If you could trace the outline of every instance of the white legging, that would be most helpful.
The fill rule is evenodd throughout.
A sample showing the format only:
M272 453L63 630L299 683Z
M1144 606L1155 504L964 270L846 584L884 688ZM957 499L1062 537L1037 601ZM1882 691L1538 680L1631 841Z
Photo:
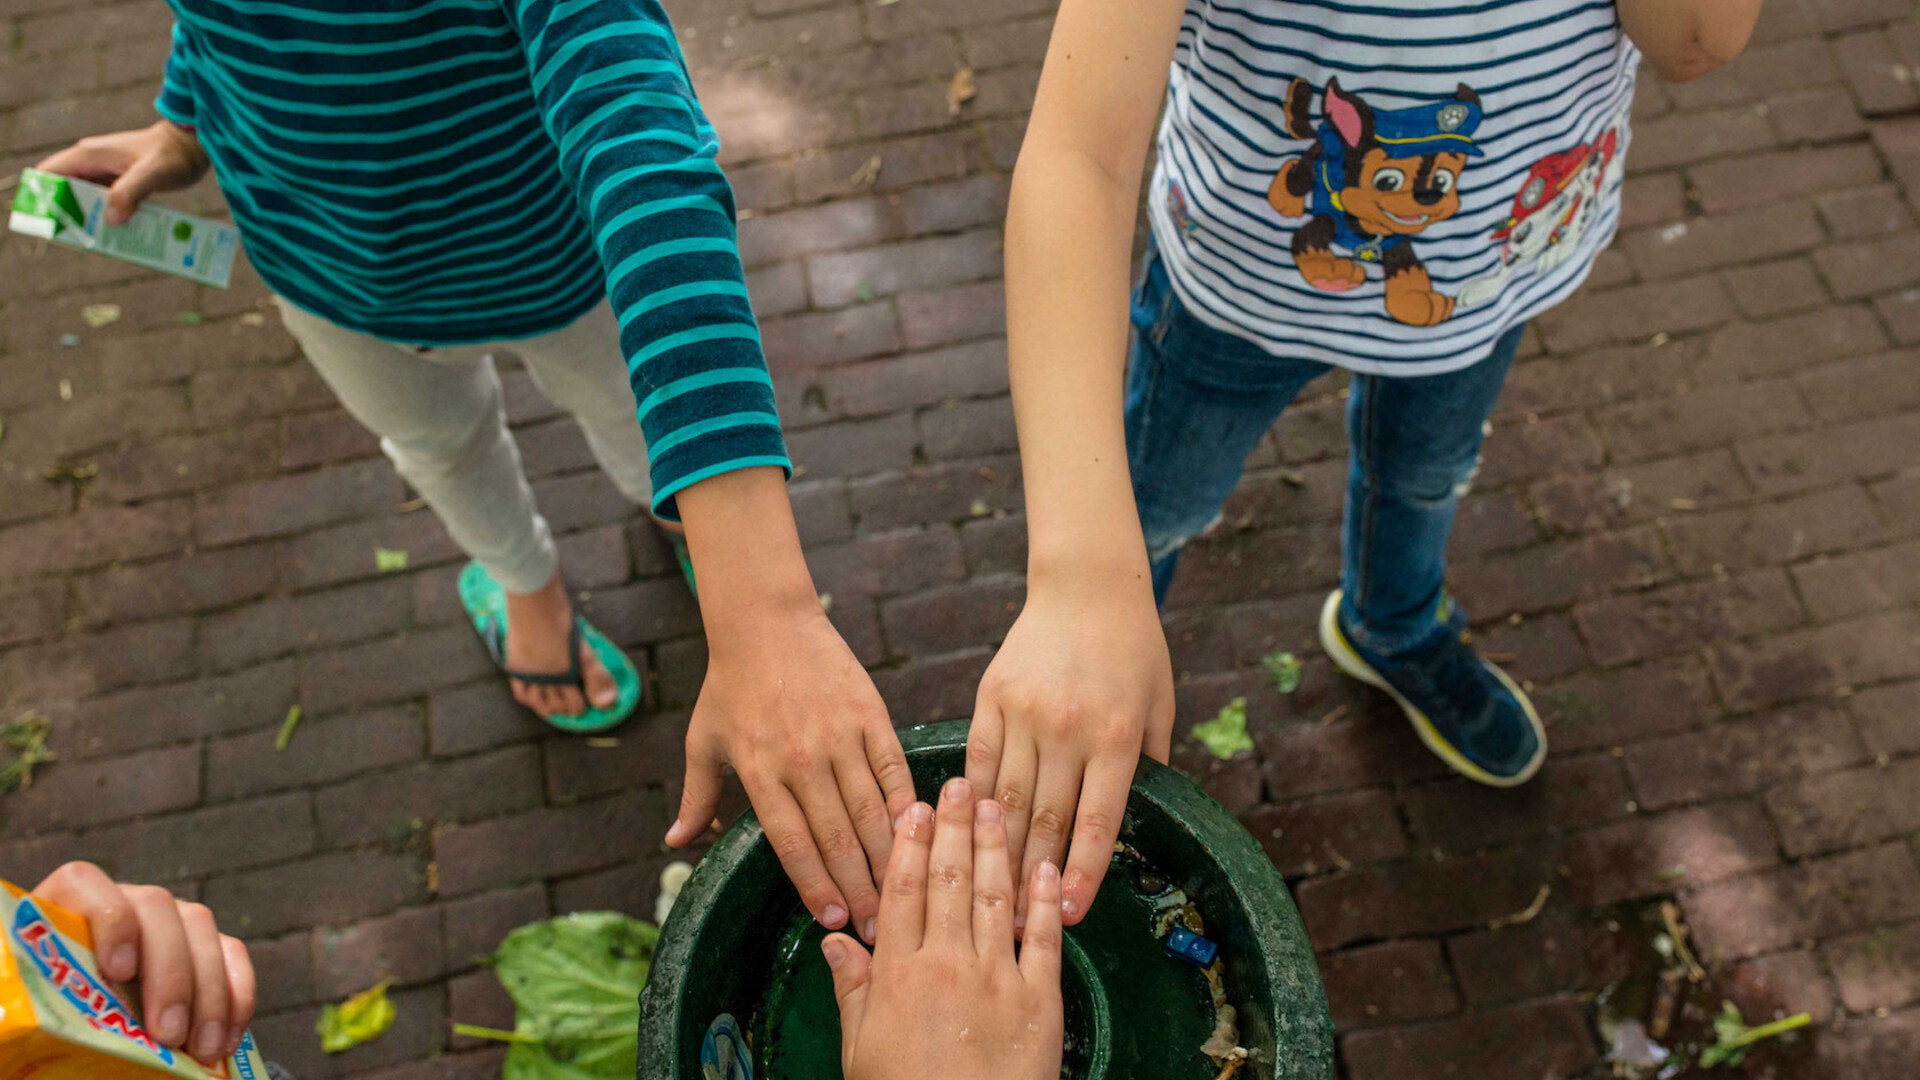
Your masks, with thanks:
M349 413L381 439L382 448L400 473L436 512L454 540L509 592L533 592L550 580L559 564L551 531L537 509L507 425L502 390L489 345L428 347L394 344L338 325L280 300L285 324ZM610 305L604 303L569 326L542 336L498 344L521 357L538 388L579 423L597 460L626 498L643 507L650 505L649 463Z

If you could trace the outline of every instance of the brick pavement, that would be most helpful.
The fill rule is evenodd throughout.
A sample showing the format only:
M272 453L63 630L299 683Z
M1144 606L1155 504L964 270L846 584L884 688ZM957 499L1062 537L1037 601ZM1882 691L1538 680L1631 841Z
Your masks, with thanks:
M1821 1024L1811 1048L1772 1076L1891 1080L1920 1056L1920 385L1911 348L1919 341L1920 21L1906 0L1771 0L1750 54L1706 80L1645 90L1637 104L1625 231L1580 296L1538 322L1496 418L1483 481L1463 508L1454 575L1485 646L1533 684L1552 723L1555 758L1526 790L1494 793L1447 776L1377 699L1333 678L1312 647L1312 614L1336 570L1342 403L1332 381L1290 414L1258 454L1220 534L1195 546L1168 610L1183 727L1247 695L1257 752L1217 764L1183 740L1177 761L1242 816L1290 880L1323 959L1348 1080L1602 1076L1591 996L1648 961L1622 921L1674 897L1749 1013L1806 1007ZM30 792L0 798L0 871L24 880L75 854L204 899L255 946L265 993L261 1040L307 1077L451 1078L495 1075L496 1056L449 1039L445 1020L505 1023L501 994L474 962L508 927L551 912L600 906L646 913L679 766L678 735L703 673L697 616L660 541L593 469L578 432L511 371L511 416L587 610L653 668L654 706L608 750L549 735L514 708L456 614L454 549L297 357L252 275L216 293L7 237L0 248L0 707L48 710L62 758ZM903 723L957 716L1022 597L1023 518L1006 383L997 227L1049 23L1050 0L677 0L683 34L746 212L740 231L797 463L794 502L833 616ZM0 11L0 171L93 130L146 121L169 20L154 1L7 0ZM402 1021L383 1040L329 1060L310 1035L317 1002L394 975ZM1257 658L1282 646L1308 657L1303 688L1285 698L1264 687ZM308 715L288 753L271 750L273 728L296 701ZM1553 891L1537 920L1489 930L1547 885ZM946 86L966 65L978 95L951 117ZM406 573L378 573L374 546L409 550ZM81 306L119 303L119 322L91 331ZM99 467L85 483L40 478L59 464Z

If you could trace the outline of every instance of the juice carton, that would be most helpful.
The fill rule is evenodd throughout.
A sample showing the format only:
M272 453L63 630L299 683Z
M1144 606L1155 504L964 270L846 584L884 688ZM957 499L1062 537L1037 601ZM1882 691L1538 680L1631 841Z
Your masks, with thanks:
M142 205L126 223L114 227L105 223L106 188L88 181L51 174L30 168L23 170L9 219L10 230L61 245L98 253L209 285L227 288L240 241L237 229L232 225L176 211L148 202Z
M0 880L0 1080L156 1080L164 1075L195 1080L267 1080L266 1072L249 1031L236 1055L210 1068L157 1042L99 973L86 921Z

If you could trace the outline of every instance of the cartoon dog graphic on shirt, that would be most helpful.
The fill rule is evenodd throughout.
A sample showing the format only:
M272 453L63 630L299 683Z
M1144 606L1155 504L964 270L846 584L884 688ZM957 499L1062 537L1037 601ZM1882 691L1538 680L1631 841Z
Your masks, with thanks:
M1458 306L1467 307L1489 302L1500 296L1508 281L1523 268L1531 266L1538 273L1547 273L1573 256L1591 223L1624 179L1623 139L1628 118L1624 113L1614 119L1601 137L1543 157L1533 164L1514 199L1509 218L1490 238L1503 242L1500 267L1460 288Z
M1303 155L1283 162L1268 191L1268 202L1283 218L1311 217L1293 233L1291 248L1297 268L1311 286L1325 292L1346 292L1366 282L1366 263L1379 263L1385 275L1385 306L1392 319L1418 327L1440 324L1452 314L1456 301L1435 291L1429 274L1415 253L1411 239L1459 212L1458 180L1469 159L1483 155L1471 138L1483 118L1479 95L1462 83L1453 99L1404 109L1377 111L1330 78L1323 93L1323 119L1316 128L1309 113L1313 89L1303 80L1295 79L1286 94L1283 125L1288 135L1314 143Z

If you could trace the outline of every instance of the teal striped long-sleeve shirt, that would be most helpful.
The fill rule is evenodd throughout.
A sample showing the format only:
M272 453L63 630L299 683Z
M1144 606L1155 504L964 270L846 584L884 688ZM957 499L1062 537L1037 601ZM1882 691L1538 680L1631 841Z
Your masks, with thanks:
M286 299L351 329L409 344L460 344L514 339L557 331L610 296L652 461L656 513L675 518L673 496L689 484L732 469L787 464L770 382L738 255L731 190L716 161L718 141L699 106L669 22L657 0L169 0L177 21L158 108L162 116L198 131L259 274Z

